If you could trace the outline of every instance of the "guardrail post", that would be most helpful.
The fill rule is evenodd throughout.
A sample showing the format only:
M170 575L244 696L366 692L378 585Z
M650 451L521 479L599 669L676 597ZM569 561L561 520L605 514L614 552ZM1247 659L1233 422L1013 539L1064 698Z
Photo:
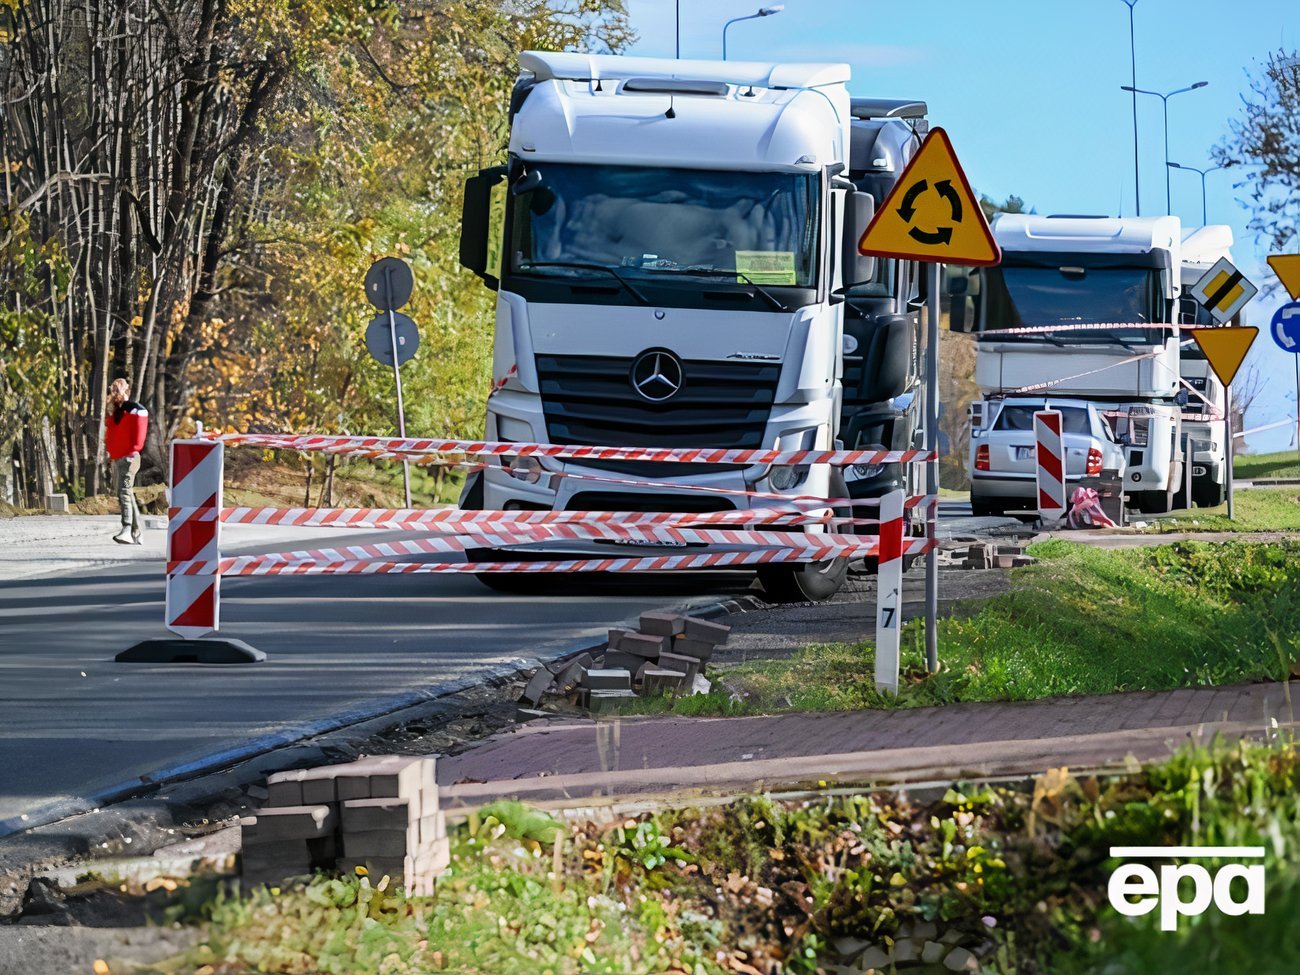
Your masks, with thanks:
M902 579L904 535L904 509L905 495L902 490L894 490L880 499L875 656L875 681L877 692L897 694L899 685L900 653L900 620L902 605Z
M202 561L210 564L212 572L202 574L179 574L169 571L166 578L165 623L168 629L186 639L195 639L219 629L220 576L219 571L224 445L206 440L176 440L171 445L170 516L168 523L168 563Z

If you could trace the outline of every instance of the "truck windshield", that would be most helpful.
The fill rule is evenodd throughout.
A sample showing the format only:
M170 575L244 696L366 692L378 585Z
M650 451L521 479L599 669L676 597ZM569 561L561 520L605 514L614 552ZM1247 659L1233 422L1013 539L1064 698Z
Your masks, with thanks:
M1096 267L1031 267L1012 265L986 269L982 287L985 309L980 331L1029 326L1067 326L1076 324L1161 322L1163 302L1159 272L1154 268ZM1169 335L1161 330L1136 327L1102 332L1085 330L1074 332L1064 329L1050 334L1053 339L1074 344L1093 344L1114 341L1148 344L1162 343Z
M511 269L518 273L570 276L583 274L580 269L539 266L549 264L595 264L616 268L626 277L643 278L683 270L738 273L737 285L813 287L816 279L818 178L809 174L724 172L661 168L539 163L532 172L529 188L512 196ZM728 279L721 274L699 279L714 288Z

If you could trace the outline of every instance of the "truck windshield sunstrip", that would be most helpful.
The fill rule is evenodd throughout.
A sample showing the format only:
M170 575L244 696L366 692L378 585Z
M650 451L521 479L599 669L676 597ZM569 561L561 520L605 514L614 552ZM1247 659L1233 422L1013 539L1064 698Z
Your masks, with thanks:
M534 165L511 193L511 273L574 278L592 276L593 270L572 265L601 265L644 283L656 275L665 279L679 277L670 272L697 272L710 288L732 285L811 287L816 285L819 177L805 174L711 171L662 168L543 163Z

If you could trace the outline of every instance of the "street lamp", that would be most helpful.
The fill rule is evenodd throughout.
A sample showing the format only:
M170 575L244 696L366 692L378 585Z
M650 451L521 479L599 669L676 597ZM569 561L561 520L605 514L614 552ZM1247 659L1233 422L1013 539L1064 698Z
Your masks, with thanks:
M1202 189L1202 226L1206 225L1207 219L1206 196L1206 178L1207 174L1227 167L1223 165L1217 165L1204 169L1180 164L1176 162L1167 161L1166 166L1170 168L1191 171L1200 174Z
M1208 86L1208 81L1198 81L1192 85L1174 90L1167 93L1163 93L1141 89L1133 86L1121 86L1122 90L1133 92L1135 98L1138 93L1151 95L1162 99L1164 112L1164 157L1167 164L1169 155L1168 146L1168 100L1176 94L1188 92ZM1169 172L1166 167L1166 178L1167 214L1171 209L1171 190Z
M1134 166L1135 190L1135 214L1141 216L1140 197L1138 122L1136 95L1136 70L1135 47L1134 18L1134 8L1138 0L1122 0L1127 6L1129 10L1130 34L1131 80L1129 90L1133 92L1132 97Z
M783 4L761 7L753 14L730 19L724 25L722 33L722 60L727 60L727 31L732 24L746 20L767 17L777 14L784 10Z

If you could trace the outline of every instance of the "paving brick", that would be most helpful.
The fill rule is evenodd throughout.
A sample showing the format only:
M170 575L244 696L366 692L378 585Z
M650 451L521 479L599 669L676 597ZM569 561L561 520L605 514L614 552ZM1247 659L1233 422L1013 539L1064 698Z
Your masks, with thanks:
M653 668L643 672L642 696L657 697L667 693L679 693L686 685L686 676L684 672L659 668Z
M262 808L257 818L257 836L259 841L301 839L308 839L332 833L336 825L337 817L332 806L322 804L291 807Z
M293 770L274 773L267 778L268 799L266 805L271 806L297 806L302 805L302 799L301 782L304 776L303 770Z
M685 624L685 617L679 614L663 612L647 612L641 614L639 628L641 633L651 635L661 635L671 637L681 633Z
M418 834L415 828L404 828L400 829L385 829L355 832L349 831L345 832L342 839L343 857L351 859L403 857L412 852L419 845L415 838Z
M607 645L607 649L618 649L622 638L634 632L625 628L612 628L608 630Z
M419 820L419 805L408 798L388 798L353 799L343 803L340 812L341 825L345 833L385 829L404 829Z
M582 653L566 666L557 679L557 684L563 687L570 687L577 686L580 682L582 673L593 665L594 661L592 655L588 653Z
M535 672L520 697L521 702L535 705L541 703L543 697L555 681L555 676L544 667L539 667Z
M684 624L683 633L688 639L705 641L717 645L724 643L728 637L731 629L729 626L693 617L686 616Z
M584 685L591 690L631 690L632 674L626 669L593 669L587 670L584 676Z
M630 690L593 690L588 693L587 708L593 713L606 713L614 711L626 706L630 701L635 701L637 696Z
M600 661L601 669L625 669L634 673L647 662L645 658L620 650L608 650Z
M647 659L654 659L671 646L670 638L660 635L654 635L638 633L630 633L620 640L618 649L623 652Z
M708 641L692 639L683 636L675 638L671 648L671 652L703 661L710 660L716 645Z
M682 672L686 677L686 685L691 684L701 668L700 659L672 653L665 653L660 655L659 662L662 668Z
M313 805L333 803L337 801L335 786L335 766L328 766L319 768L307 770L301 784L303 800L303 805Z
M425 772L419 759L412 758L400 765L394 764L375 774L370 776L371 797L384 797L397 796L411 798L417 798L425 779Z

